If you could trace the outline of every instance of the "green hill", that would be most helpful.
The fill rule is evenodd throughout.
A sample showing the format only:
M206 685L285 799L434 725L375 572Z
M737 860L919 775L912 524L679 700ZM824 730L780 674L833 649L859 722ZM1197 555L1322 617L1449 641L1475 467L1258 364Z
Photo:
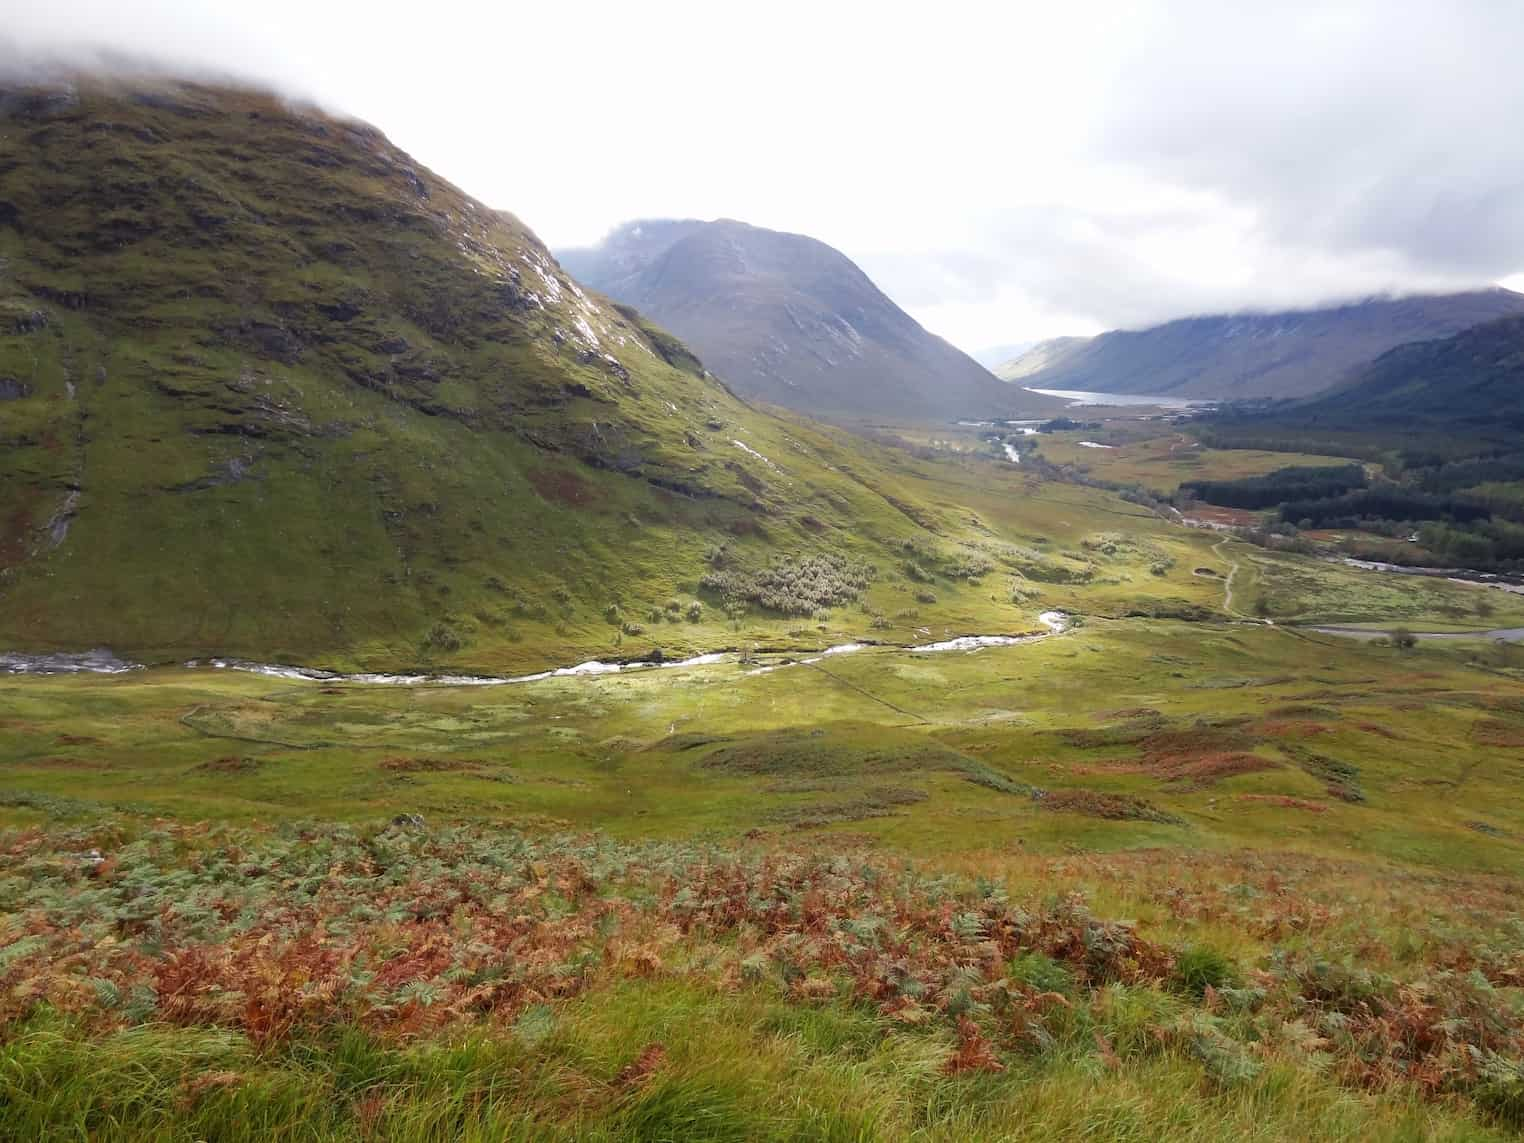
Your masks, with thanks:
M152 657L214 652L410 662L422 658L541 661L516 641L557 630L562 647L609 649L611 605L633 617L702 573L705 550L729 544L740 560L798 547L858 548L859 520L879 523L879 542L920 530L852 475L835 439L748 409L671 337L574 284L518 219L482 205L414 163L376 131L254 93L182 86L161 92L89 87L9 92L3 99L0 320L0 646L39 648L107 644Z
M1033 629L1037 610L975 584L992 559L977 549L1036 533L1079 539L1086 519L1057 508L998 524L1022 478L1003 461L968 457L959 474L805 421L755 411L706 371L684 346L631 311L581 289L516 218L490 209L416 164L373 129L251 92L183 85L149 90L97 85L11 91L0 97L0 260L0 651L78 650L99 645L152 662L218 654L313 664L534 669L602 657L696 652L751 641L802 646L937 623L955 633ZM1030 549L1011 559L1059 583L1077 580L1076 561Z

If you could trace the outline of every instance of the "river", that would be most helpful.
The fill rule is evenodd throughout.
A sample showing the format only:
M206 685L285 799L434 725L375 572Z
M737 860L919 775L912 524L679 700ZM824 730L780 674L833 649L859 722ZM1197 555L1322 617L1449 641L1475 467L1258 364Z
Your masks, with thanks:
M1482 640L1492 642L1524 642L1524 627L1465 632L1409 632L1413 637L1422 640L1446 641L1467 640ZM1325 626L1320 625L1296 628L1300 630L1307 630L1368 641L1390 638L1391 629L1379 630L1355 627L1331 625Z

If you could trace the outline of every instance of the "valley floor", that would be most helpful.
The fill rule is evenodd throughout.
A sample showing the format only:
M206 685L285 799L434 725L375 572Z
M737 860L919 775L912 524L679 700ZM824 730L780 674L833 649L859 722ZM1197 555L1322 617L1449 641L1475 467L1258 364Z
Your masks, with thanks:
M1517 904L1524 858L1524 647L1457 642L1400 649L1270 625L1089 618L1055 639L934 654L872 647L772 670L782 657L484 687L393 687L187 669L0 679L0 1023L0 1121L9 1138L562 1139L1502 1139L1524 1122L1524 934Z

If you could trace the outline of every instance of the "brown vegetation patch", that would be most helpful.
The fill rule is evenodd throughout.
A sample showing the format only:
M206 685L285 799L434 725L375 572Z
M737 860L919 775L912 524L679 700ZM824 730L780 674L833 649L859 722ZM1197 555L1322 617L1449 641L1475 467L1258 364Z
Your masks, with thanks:
M0 567L9 567L18 565L28 557L28 541L32 534L35 524L30 504L21 504L13 510L7 520L6 527L0 531ZM30 495L35 499L35 492Z
M395 772L442 772L477 771L481 769L482 763L473 760L463 759L446 759L400 756L383 759L379 764L380 768Z
M1314 813L1324 813L1329 808L1324 804L1306 799L1283 795L1261 794L1238 794L1237 801L1269 804L1284 808L1296 809Z
M1200 787L1210 785L1221 779L1238 775L1279 768L1280 763L1259 755L1243 752L1225 752L1190 756L1177 756L1151 761L1145 770L1171 782L1188 784Z
M1142 743L1143 754L1142 767L1144 771L1169 781L1204 786L1226 777L1274 768L1279 764L1248 751L1257 740L1235 727L1198 727L1194 729L1165 732L1151 736Z
M1473 726L1471 736L1474 741L1483 745L1508 748L1524 748L1524 727L1499 720L1483 720Z
M24 764L31 768L71 770L102 770L108 768L104 763L88 761L81 759L55 756L29 760Z
M1183 820L1143 799L1131 796L1080 789L1060 789L1046 792L1036 800L1040 808L1055 812L1069 812L1114 821L1149 821L1165 824L1184 824Z
M93 736L66 734L59 734L56 740L60 745L76 746L87 745L101 745L101 740Z
M614 1077L613 1087L623 1090L642 1085L663 1066L667 1058L667 1049L659 1042L653 1042L645 1047L638 1056Z
M260 769L261 763L259 759L242 756L225 756L220 758L203 762L194 767L197 771L209 773L248 773Z
M1328 733L1334 728L1324 724L1312 721L1291 719L1270 719L1259 723L1258 730L1267 737L1304 739Z
M528 472L528 479L538 495L546 501L573 507L584 507L596 501L595 491L590 484L574 472L553 468L540 468Z
M899 807L915 804L926 800L930 795L924 790L908 787L874 787L866 790L856 796L835 801L774 808L763 814L764 820L770 824L787 825L799 829L815 829L837 822L858 821L881 817L896 816Z
M1290 703L1271 708L1267 713L1271 718L1291 719L1336 720L1342 717L1339 711L1329 706L1305 703Z
M1358 729L1390 740L1399 740L1406 737L1381 724L1369 722L1360 722L1356 724Z
M1076 773L1144 773L1168 782L1204 786L1233 775L1277 768L1279 763L1251 752L1263 737L1245 729L1249 719L1223 719L1213 723L1203 720L1190 727L1160 730L1156 719L1141 717L1122 723L1093 729L1071 728L1057 732L1068 744L1088 749L1136 744L1141 756L1070 768Z
M1112 719L1138 720L1143 719L1157 719L1162 718L1162 712L1157 709L1146 706L1139 706L1102 712L1098 712L1095 717L1099 721L1104 721Z

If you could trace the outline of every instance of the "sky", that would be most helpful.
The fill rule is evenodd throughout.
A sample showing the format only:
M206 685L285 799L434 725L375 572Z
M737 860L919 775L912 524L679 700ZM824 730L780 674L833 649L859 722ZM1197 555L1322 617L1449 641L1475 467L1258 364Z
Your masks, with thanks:
M0 0L0 72L43 58L148 57L174 69L233 74L372 122L423 163L491 206L513 211L554 248L591 244L619 223L640 217L726 217L810 235L841 249L923 324L967 350L1153 323L1193 313L1289 307L1386 292L1459 289L1499 282L1524 289L1523 3L1518 0L1280 0L1160 0L904 4L825 0L740 3L393 0Z

